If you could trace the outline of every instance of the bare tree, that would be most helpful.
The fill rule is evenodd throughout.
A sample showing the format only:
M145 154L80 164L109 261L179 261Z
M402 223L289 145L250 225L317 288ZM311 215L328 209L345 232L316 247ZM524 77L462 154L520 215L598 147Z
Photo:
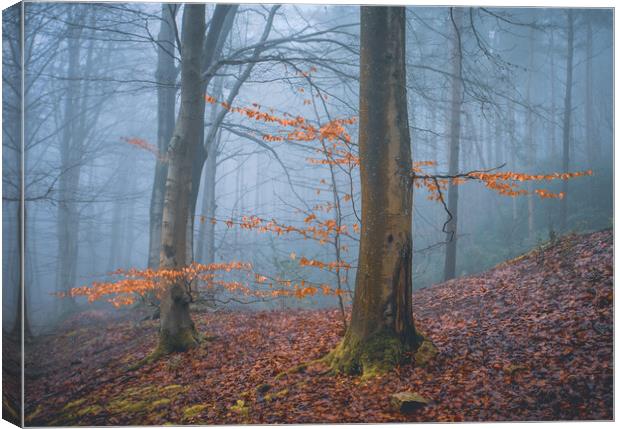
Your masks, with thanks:
M566 66L566 87L564 101L563 140L562 171L567 172L569 168L570 154L570 141L571 121L572 99L573 73L574 37L574 13L572 9L567 10L567 43ZM562 186L562 191L565 196L561 201L560 228L561 231L566 231L567 225L567 201L568 181L563 181Z

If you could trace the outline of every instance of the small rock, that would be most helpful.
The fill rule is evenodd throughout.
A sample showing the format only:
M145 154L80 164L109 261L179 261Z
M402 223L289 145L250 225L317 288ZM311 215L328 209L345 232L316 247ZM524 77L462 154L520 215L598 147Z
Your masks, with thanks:
M414 392L401 392L394 394L390 395L390 402L394 409L402 413L412 412L417 410L429 404L429 400Z

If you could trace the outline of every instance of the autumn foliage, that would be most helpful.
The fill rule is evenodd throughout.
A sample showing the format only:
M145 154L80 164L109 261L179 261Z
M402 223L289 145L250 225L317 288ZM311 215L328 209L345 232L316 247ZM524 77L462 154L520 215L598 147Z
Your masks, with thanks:
M293 296L301 299L319 293L326 295L343 295L342 289L334 289L326 284L316 284L303 280L295 282L254 272L251 264L238 262L205 265L194 262L188 266L177 270L118 270L112 274L119 279L108 282L96 282L89 286L75 288L70 291L71 296L86 296L90 302L101 299L107 300L117 307L135 302L137 296L143 296L151 291L158 293L170 282L182 282L190 293L198 285L205 289L225 290L231 293L262 298L285 296ZM273 109L266 109L254 102L251 107L236 107L207 94L205 101L252 120L277 126L279 131L268 134L256 134L263 140L269 142L295 141L300 142L320 141L322 145L314 149L322 157L318 158L306 158L308 163L314 165L337 165L346 166L351 170L359 167L360 159L353 151L346 126L355 124L357 118L333 119L324 124L315 125L302 116L284 113L278 117ZM529 174L506 171L472 171L452 176L426 173L426 169L436 166L436 161L419 161L413 163L410 175L414 187L426 189L430 200L443 201L443 192L447 190L449 185L457 185L470 181L480 182L487 188L505 196L515 197L531 194L544 198L564 198L564 193L554 193L542 188L524 189L520 186L527 182L548 182L556 180L567 180L592 174L591 170L586 171L544 174ZM357 222L350 225L340 224L334 219L319 219L318 212L331 212L335 206L331 203L315 205L313 213L306 213L301 225L284 224L274 219L266 220L253 215L224 219L198 217L200 222L220 223L229 228L237 228L263 233L271 233L277 236L295 234L305 239L313 239L321 244L334 243L336 236L358 237L361 227ZM340 270L350 270L351 264L342 260L327 262L310 259L303 256L297 259L299 266L333 271L340 275ZM152 153L165 163L165 154L159 154L157 148L142 139L122 137L126 143ZM233 271L245 271L245 278L239 279L223 278L221 274ZM352 202L352 194L344 194L341 198L343 203Z

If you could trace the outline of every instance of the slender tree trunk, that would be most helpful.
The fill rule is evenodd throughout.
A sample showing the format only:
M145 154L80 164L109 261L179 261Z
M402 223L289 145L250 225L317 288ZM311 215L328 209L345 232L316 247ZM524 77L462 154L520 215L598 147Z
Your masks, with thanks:
M438 156L438 152L437 137L435 133L436 127L436 109L430 109L431 111L430 125L429 129L433 131L430 136L431 153L431 157L430 159L436 163L433 167L433 172L437 174L437 165L439 162Z
M462 58L461 46L459 30L462 19L462 8L451 8L451 14L454 21L452 25L453 29L452 64L452 102L450 120L449 174L453 175L457 174L459 169L460 131L462 96L462 83L460 78L461 74ZM446 252L444 268L444 280L454 279L456 272L457 240L458 210L458 196L459 192L458 187L450 183L448 190L448 209L452 217L446 226Z
M366 376L385 371L401 361L404 352L416 349L423 340L414 327L412 312L412 209L411 152L407 110L405 52L405 7L361 7L360 112L360 156L362 201L362 226L357 275L351 322L343 340L326 358L335 370L347 373L362 373Z
M491 167L496 167L500 165L505 162L504 147L505 143L504 126L503 120L498 113L495 117L495 164Z
M216 141L209 149L208 156L205 167L204 190L201 213L205 216L205 222L202 223L199 230L199 241L197 247L197 260L205 264L209 264L215 262L214 247L214 240L215 224L210 220L216 216L216 187L215 185L217 173L217 154L219 137L219 133Z
M558 158L558 153L556 141L556 132L557 128L556 121L557 120L556 113L556 92L555 81L556 77L555 70L555 51L554 30L550 28L550 50L549 54L550 58L550 76L551 98L551 106L550 110L551 122L550 127L551 149L551 159L553 160L554 164Z
M206 264L214 262L213 258L209 261L206 249L208 247L209 235L214 229L214 225L210 220L215 217L215 182L217 174L217 157L221 133L212 131L215 126L219 131L219 124L217 121L219 105L215 104L211 106L209 116L209 131L205 139L204 146L207 151L207 158L204 170L203 190L201 208L200 214L207 218L200 225L198 231L196 250L196 260ZM218 100L222 98L223 82L223 78L217 78L213 84L212 95Z
M132 255L133 246L135 241L135 225L134 220L135 206L136 202L135 198L137 183L137 175L132 173L131 166L129 166L129 176L125 187L127 194L131 196L129 200L125 202L125 208L123 241L121 255L121 263L129 267L133 266ZM136 159L129 159L130 165L134 163Z
M67 42L67 75L69 84L66 89L66 95L63 115L64 125L60 146L61 168L62 173L58 181L58 193L59 199L57 221L58 246L57 251L59 263L57 270L56 287L57 292L65 292L75 286L78 243L79 215L75 201L76 193L80 178L81 156L77 140L77 118L79 114L78 106L81 86L79 78L81 48L80 43L81 28L77 27L70 27ZM73 311L76 304L72 296L58 301L60 315Z
M238 5L221 5L215 9L213 16L212 21L217 23L217 27L210 27L209 31L209 35L203 47L202 61L201 66L202 73L205 73L208 69L220 56L225 42L232 28ZM195 148L195 151L192 164L192 181L197 185L192 190L190 201L190 215L187 226L188 236L188 240L186 250L188 260L193 260L193 235L195 216L200 182L203 167L207 158L207 147L202 144ZM203 78L203 93L205 92L211 77ZM210 140L208 136L206 143L209 144Z
M586 18L586 64L585 101L586 133L588 160L588 165L591 170L598 164L600 151L597 139L595 139L593 121L593 92L592 88L593 84L592 79L593 45L592 34L592 23L590 18ZM596 200L596 195L591 193L592 202Z
M157 268L159 263L163 209L167 172L168 167L165 158L174 129L175 121L175 106L176 88L175 83L177 72L175 66L174 53L176 48L173 27L174 14L173 13L172 4L162 3L162 20L158 37L158 60L156 73L158 113L157 118L158 127L157 144L159 155L156 161L149 215L149 241L148 264L149 268Z
M533 168L535 161L534 130L532 106L532 98L531 94L534 62L534 30L530 27L529 36L529 54L528 69L527 92L527 112L526 116L527 130L527 154L526 156L529 168ZM528 236L530 240L533 238L534 232L534 199L532 193L533 189L531 181L527 185L528 193L527 197L528 209Z
M508 131L509 139L509 149L510 160L512 168L516 168L518 164L516 145L515 140L516 124L515 109L514 102L510 102L509 105ZM513 224L517 222L518 218L517 207L517 198L511 198L512 208L512 220Z
M574 22L573 11L569 9L567 13L567 22L568 26L567 31L567 50L566 73L566 89L564 103L563 140L563 147L562 168L563 172L568 172L569 168L570 154L570 141L571 119L572 102L573 68L574 42ZM564 197L561 201L560 230L564 232L567 227L567 215L568 181L564 180L562 184L562 190Z
M107 267L108 271L113 271L119 268L119 250L122 237L121 226L122 228L123 210L123 206L120 201L116 201L113 206L113 213L110 238L110 247Z

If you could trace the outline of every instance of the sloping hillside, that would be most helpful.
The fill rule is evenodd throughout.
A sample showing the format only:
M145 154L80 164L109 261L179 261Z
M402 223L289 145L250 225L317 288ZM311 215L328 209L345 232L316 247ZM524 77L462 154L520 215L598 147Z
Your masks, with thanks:
M30 345L27 354L26 416L28 425L68 425L267 423L429 421L464 421L602 419L613 419L613 280L612 231L605 231L579 236L570 236L483 273L430 287L414 294L415 317L419 328L435 342L441 353L424 369L406 363L388 375L362 382L359 378L329 375L320 364L281 375L283 371L323 355L338 342L343 329L337 311L222 312L195 314L198 329L212 336L200 348L184 354L173 355L132 372L127 366L145 356L155 344L157 322L107 321L106 313L88 312L67 323L63 332ZM414 413L404 414L392 410L388 395L403 391L414 391L433 402Z

